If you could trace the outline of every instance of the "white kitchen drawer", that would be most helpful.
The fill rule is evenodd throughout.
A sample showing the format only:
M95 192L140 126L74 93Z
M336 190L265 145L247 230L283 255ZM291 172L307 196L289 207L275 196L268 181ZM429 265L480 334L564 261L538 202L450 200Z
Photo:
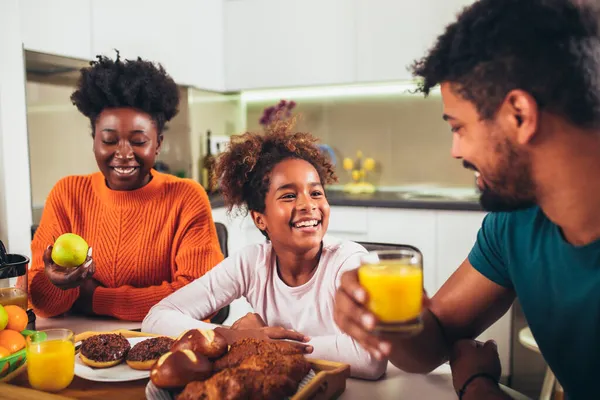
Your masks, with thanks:
M355 207L333 206L331 208L328 233L332 235L340 236L340 233L354 234L353 237L361 237L366 238L368 230L368 224L367 219L368 215L366 207Z

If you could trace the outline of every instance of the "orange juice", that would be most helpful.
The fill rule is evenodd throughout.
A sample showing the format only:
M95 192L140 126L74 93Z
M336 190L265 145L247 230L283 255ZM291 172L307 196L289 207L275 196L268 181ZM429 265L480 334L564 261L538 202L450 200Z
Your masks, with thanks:
M59 391L67 387L72 381L74 376L75 354L74 343L70 340L62 340L49 340L38 343L30 344L27 349L27 366L29 381L32 387L36 389L51 392Z
M393 323L410 321L417 319L420 315L422 307L423 285L423 278L421 266L409 265L404 261L387 260L377 264L364 264L359 268L358 273L360 283L367 292L369 297L368 307L382 323Z
M20 289L15 287L9 288L0 288L0 305L6 306L7 305L16 305L26 310L28 309L28 300L27 293Z

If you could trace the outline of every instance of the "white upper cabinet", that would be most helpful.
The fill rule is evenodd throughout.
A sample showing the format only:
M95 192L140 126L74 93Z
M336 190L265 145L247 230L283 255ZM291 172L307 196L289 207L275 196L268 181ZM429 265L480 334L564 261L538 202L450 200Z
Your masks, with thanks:
M21 34L25 49L45 53L88 60L92 57L91 44L91 0L54 0L50 3L46 0L20 0L19 4L20 10Z
M354 82L356 77L355 28L355 4L353 0L246 0L225 2L226 19L225 24L225 57L226 85L228 90L334 84Z
M161 63L178 84L195 86L204 89L219 91L224 90L223 42L223 0L174 0L167 2L160 0L92 0L92 49L94 54L104 54L114 58L114 49L118 49L123 57L133 59L139 57Z
M434 43L436 38L443 32L447 24L453 21L457 13L465 6L473 2L472 0L422 0L417 2L405 0L356 0L357 14L356 34L357 52L357 81L362 82L406 80L412 79L412 75L408 69L414 60L421 58Z

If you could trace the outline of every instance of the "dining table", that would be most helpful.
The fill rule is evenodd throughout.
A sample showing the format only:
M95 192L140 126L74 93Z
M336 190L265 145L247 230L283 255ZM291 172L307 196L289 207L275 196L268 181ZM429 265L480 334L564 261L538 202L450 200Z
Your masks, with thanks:
M349 378L346 383L346 388L338 399L345 400L380 399L418 399L457 400L457 395L452 384L451 370L448 364L444 364L426 375L406 373L389 363L386 374L380 379L375 381ZM145 399L145 389L148 379L127 382L113 383L103 383L87 381L76 376L73 382L68 388L57 394L49 394L32 391L27 380L27 373L23 373L7 384L0 384L0 397L9 400L25 400L29 399L50 400L83 399L96 400L94 399L127 400ZM68 315L54 318L36 318L36 330L43 330L55 328L64 328L72 330L75 335L85 332L105 332L119 330L137 330L141 329L141 323L116 320L111 318L89 317ZM527 397L501 384L501 388L515 400L532 400Z

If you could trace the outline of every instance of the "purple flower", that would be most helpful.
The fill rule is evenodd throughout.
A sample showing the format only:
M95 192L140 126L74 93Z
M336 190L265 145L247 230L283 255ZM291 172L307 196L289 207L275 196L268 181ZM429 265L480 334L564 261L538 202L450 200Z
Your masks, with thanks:
M273 122L277 118L285 119L290 118L292 114L291 110L298 104L293 101L288 101L282 98L275 106L271 106L264 109L263 114L259 121L260 124L264 126L268 125Z

